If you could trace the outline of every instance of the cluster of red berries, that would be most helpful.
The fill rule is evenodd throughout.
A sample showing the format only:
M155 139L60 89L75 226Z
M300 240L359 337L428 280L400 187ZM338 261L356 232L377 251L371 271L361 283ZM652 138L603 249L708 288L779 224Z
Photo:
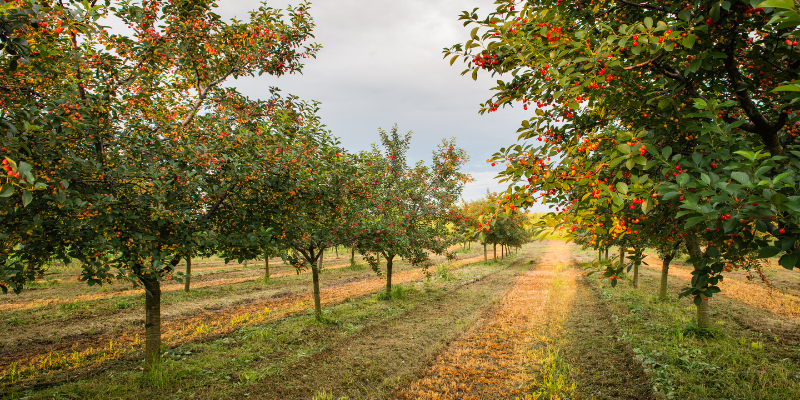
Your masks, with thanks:
M473 58L472 63L483 69L487 70L491 70L493 67L499 63L496 54L482 54Z
M21 177L20 176L18 172L14 172L12 168L9 164L7 159L2 160L3 168L7 173L7 175L17 178Z
M672 175L674 177L675 177L680 173L682 173L686 171L682 170L680 166L676 166L675 169L676 167L677 172L673 172ZM670 173L666 173L665 176L665 177L669 177L670 175Z
M642 199L635 199L631 202L634 203L628 207L631 209L635 209L635 205L638 204L643 204L644 202L644 200Z

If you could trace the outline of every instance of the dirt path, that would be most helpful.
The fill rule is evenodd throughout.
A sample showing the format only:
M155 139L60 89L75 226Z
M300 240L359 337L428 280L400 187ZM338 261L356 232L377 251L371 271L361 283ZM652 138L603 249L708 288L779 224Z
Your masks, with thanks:
M383 393L388 389L415 376L439 352L465 329L476 324L476 320L484 317L486 308L497 302L514 278L528 268L532 255L530 249L518 255L511 265L474 281L465 284L429 302L409 310L398 317L366 328L357 336L340 343L332 343L324 350L291 367L288 374L276 377L255 387L245 388L241 391L251 394L249 398L268 399L307 399L322 390L332 391L337 396L347 396L352 399L371 399L384 398Z
M479 320L437 357L435 361L422 372L419 379L396 391L390 398L397 399L493 399L524 398L527 393L534 398L605 398L591 380L578 378L585 369L589 376L597 377L596 367L600 364L609 364L621 378L616 381L604 380L602 390L615 395L606 398L650 399L649 382L640 365L634 362L630 351L618 353L600 348L582 348L576 351L577 345L587 341L575 331L604 336L616 333L616 328L606 319L599 324L591 320L599 317L590 309L599 305L598 296L582 284L582 272L568 268L573 265L572 246L560 241L549 241L538 265L518 276L499 302L485 311Z

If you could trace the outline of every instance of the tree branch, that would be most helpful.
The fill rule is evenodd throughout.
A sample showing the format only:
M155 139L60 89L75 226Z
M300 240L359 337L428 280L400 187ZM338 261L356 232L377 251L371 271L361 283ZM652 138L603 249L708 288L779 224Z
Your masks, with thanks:
M198 98L195 102L190 112L184 119L181 124L182 127L186 127L194 118L197 112L202 105L211 90L217 85L222 82L226 79L231 75L239 70L238 66L237 68L232 68L222 76L208 84L200 93Z

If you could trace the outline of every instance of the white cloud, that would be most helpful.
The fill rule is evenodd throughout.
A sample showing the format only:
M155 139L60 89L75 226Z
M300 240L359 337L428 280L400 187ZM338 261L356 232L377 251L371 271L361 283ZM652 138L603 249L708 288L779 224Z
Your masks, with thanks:
M485 161L495 152L516 142L519 122L531 115L519 108L503 109L495 113L478 115L479 104L489 98L496 78L483 73L476 83L468 76L459 75L465 67L459 60L452 66L443 58L442 49L467 40L471 26L464 27L458 19L461 11L481 7L483 16L493 7L494 0L318 0L313 3L310 12L316 23L315 41L323 46L318 58L307 60L303 75L291 75L278 78L266 76L228 81L244 94L256 98L267 98L269 86L277 86L285 93L295 94L304 99L321 101L321 119L349 151L368 149L370 144L378 140L377 128L390 129L396 122L401 132L414 131L409 157L411 163L421 160L430 162L432 152L443 138L456 137L459 146L466 149L471 159L464 169L478 180L466 187L464 199L482 198L486 189L497 191L504 189L493 180L496 173ZM248 19L248 11L259 7L259 0L219 0L216 12L224 18ZM270 7L285 8L286 4L300 4L295 0L275 0L268 3Z

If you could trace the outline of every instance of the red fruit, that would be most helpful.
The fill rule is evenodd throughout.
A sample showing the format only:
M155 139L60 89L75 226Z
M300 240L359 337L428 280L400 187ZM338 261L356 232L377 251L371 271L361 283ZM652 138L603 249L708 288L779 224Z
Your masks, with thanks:
M494 163L490 164L494 167L496 164L497 163Z
M758 206L759 203L752 203L753 206Z
M636 207L634 205L629 205L631 206L628 208L633 209Z
M779 229L779 233L783 234L785 233L785 229Z

